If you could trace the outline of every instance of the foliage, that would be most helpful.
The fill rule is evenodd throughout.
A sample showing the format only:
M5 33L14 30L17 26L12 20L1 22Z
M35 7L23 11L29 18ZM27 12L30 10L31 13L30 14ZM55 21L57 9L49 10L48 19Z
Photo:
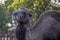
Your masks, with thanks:
M6 11L6 7L2 4L0 2L0 30L7 30L8 26L7 28L6 24L8 21L7 20Z

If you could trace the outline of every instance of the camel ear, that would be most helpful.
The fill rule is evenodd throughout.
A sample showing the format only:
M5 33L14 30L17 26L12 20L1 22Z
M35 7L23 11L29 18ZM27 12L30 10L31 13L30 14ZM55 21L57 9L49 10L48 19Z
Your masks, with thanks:
M29 17L31 17L33 15L30 13L28 13Z

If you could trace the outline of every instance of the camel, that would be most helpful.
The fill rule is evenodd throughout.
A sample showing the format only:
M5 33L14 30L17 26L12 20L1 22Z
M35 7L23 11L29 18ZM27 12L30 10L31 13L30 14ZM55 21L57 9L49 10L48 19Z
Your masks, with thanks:
M43 12L40 16L38 20L33 27L28 29L27 27L29 27L25 25L29 25L29 20L31 16L31 14L27 11L25 10L27 9L21 9L19 10L18 10L13 13L13 17L12 18L15 22L17 25L16 32L16 36L17 40L60 40L60 12L54 10L50 10ZM21 12L22 12L22 13L21 14Z
M29 37L27 38L30 38L25 40L60 40L60 12L53 10L49 10L44 12L43 12L40 16L38 20L32 28L30 28L29 33L26 34L27 35L28 34Z

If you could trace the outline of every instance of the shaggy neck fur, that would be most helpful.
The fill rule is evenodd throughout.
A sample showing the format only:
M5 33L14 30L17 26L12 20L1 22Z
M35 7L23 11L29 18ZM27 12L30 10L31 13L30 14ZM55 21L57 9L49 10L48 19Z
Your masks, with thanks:
M23 26L26 24L20 23L19 23L16 30L16 34L17 40L25 40L26 28Z

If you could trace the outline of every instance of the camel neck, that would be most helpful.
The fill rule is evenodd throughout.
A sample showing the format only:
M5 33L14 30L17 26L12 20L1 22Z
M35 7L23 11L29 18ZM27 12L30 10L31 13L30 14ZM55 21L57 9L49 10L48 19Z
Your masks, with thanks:
M25 29L24 24L19 24L16 29L17 35L17 40L25 40L26 31L26 27ZM19 37L19 38L18 39L18 37Z

